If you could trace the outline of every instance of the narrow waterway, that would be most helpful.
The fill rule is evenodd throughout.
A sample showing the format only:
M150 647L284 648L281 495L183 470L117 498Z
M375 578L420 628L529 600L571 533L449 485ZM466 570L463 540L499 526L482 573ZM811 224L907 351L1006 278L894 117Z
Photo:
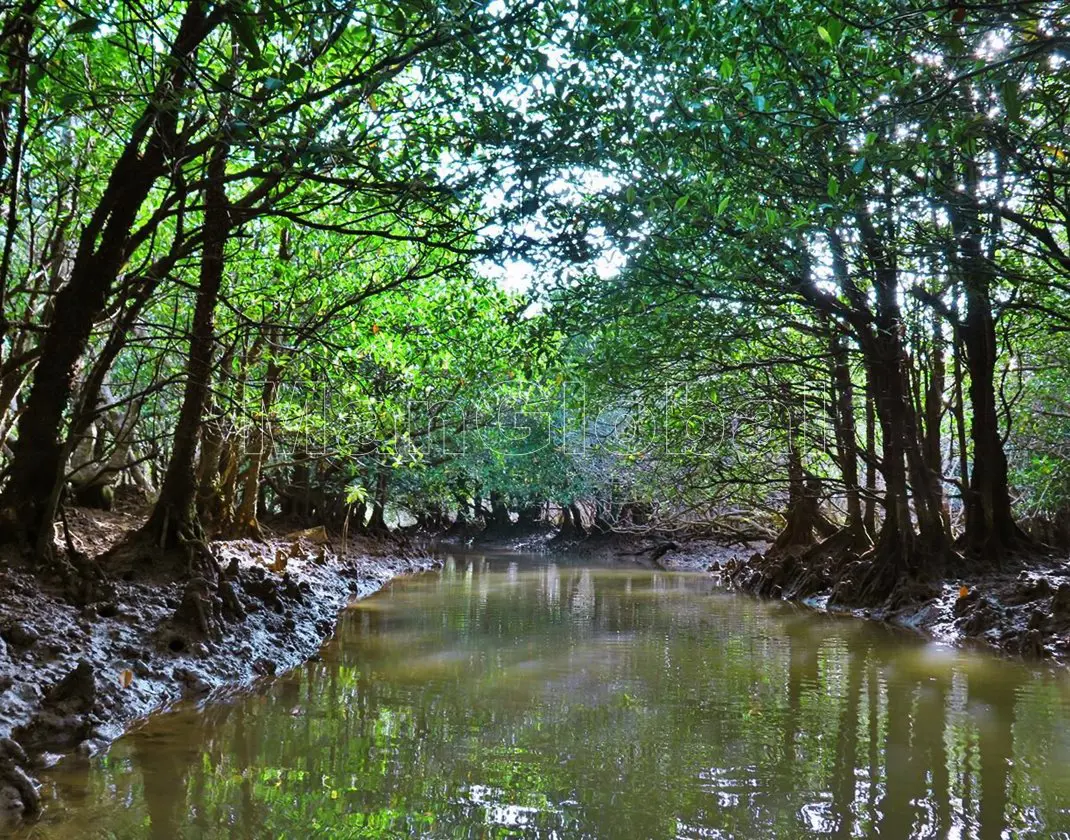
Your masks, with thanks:
M724 592L707 575L591 567L523 556L457 557L440 572L402 580L347 611L323 656L250 695L156 717L89 763L67 760L45 776L46 816L23 836L58 838L490 838L1051 837L1070 836L1070 678L1062 672L947 648L872 623L824 617L787 605Z

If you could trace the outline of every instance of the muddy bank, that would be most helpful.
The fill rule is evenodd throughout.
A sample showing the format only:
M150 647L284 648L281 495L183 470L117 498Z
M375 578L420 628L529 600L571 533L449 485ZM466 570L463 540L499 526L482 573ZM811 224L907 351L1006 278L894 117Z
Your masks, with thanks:
M730 586L756 595L795 601L819 610L874 619L919 631L946 643L980 645L1011 655L1052 660L1065 664L1070 662L1070 562L1043 557L1022 557L1002 571L918 581L903 581L882 604L862 607L851 602L851 580L861 561L847 553L808 561L794 552L755 554L734 557L713 568Z
M858 557L848 553L773 552L770 542L725 541L719 538L692 538L656 533L606 533L579 539L549 539L546 550L600 561L635 562L641 565L673 571L707 570L719 576L728 587L763 597L791 600L817 610L877 620L921 632L945 643L979 645L1012 655L1070 663L1070 560L1039 556L1021 557L1003 570L923 581L904 581L879 605L862 606L851 600L851 579L859 572Z
M547 551L604 562L618 561L671 571L718 571L726 564L740 557L766 551L770 544L762 540L729 542L720 537L690 537L658 532L610 532L593 534L581 539L550 538L544 545Z
M310 658L332 634L339 611L353 598L368 596L395 576L433 567L433 558L397 543L353 540L344 548L324 541L322 532L271 536L263 542L249 540L221 541L210 544L224 570L218 582L161 580L151 574L114 576L83 604L59 583L28 573L12 557L0 572L0 790L0 825L39 809L33 774L69 753L89 756L103 749L134 722L183 698L211 696L243 688L255 681L289 669ZM75 520L82 519L81 547L99 550L137 524L137 516L76 512Z
M440 547L444 550L471 551L510 551L540 553L546 550L557 533L557 529L545 520L534 523L514 523L507 527L500 526L486 527L472 523L452 527L444 531L432 533L418 531L413 535L425 544Z

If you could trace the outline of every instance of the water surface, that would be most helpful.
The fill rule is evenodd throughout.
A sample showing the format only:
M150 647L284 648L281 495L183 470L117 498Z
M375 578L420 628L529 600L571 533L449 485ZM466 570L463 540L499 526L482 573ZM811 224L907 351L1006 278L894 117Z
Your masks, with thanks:
M443 571L402 580L343 614L336 639L313 661L250 695L156 717L86 765L67 760L46 776L46 817L25 836L55 838L539 838L1070 837L1070 681L1062 672L945 648L874 624L819 616L794 607L720 591L709 576L565 564L514 556L450 558Z

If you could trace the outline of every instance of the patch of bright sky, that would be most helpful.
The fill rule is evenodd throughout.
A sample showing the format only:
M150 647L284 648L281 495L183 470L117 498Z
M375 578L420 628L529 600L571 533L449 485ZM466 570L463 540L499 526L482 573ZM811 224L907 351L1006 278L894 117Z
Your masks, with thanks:
M1006 29L1000 29L987 32L981 40L974 52L976 57L984 59L992 59L997 57L1005 50L1009 43L1011 38L1011 33Z
M477 263L477 270L510 292L527 293L546 283L550 273L559 281L562 273L585 271L606 280L617 275L625 263L625 254L613 247L604 230L592 229L584 235L594 257L583 267L566 267L553 259L550 246L561 229L547 215L544 207L522 214L507 230L496 224L481 231L486 239L504 237L507 241L526 242L534 246L531 256L488 259ZM545 62L545 71L518 77L511 84L498 90L484 89L481 93L508 107L523 118L523 131L549 136L549 122L539 108L539 101L564 94L566 83L561 77L567 72L585 74L590 70L583 61L573 56L561 45L550 41L537 48ZM599 170L572 167L561 170L541 185L541 193L550 198L555 207L580 207L592 195L621 189L621 181ZM484 211L493 214L524 204L526 187L516 164L506 156L498 165L496 183L483 194L481 203ZM482 164L457 151L449 150L440 157L438 175L446 180L463 176ZM484 9L489 15L501 18L512 12L512 5L506 0L491 0ZM581 17L578 7L561 14L561 25L565 32L579 25Z

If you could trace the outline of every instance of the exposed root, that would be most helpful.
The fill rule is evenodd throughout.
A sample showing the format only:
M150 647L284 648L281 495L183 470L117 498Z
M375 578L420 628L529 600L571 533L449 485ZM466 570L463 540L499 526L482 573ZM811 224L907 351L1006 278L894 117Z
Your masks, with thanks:
M29 761L25 752L17 742L9 738L0 738L0 791L6 786L12 788L21 804L22 812L25 817L34 817L40 812L41 806L40 796L35 785L27 774L25 768L29 767Z
M229 540L244 539L250 539L262 543L267 541L258 519L254 518L244 521L232 518L221 526L220 531L222 538Z
M158 574L163 570L186 582L181 599L164 632L167 637L186 646L187 638L202 639L217 639L221 637L227 623L244 620L246 612L231 583L236 570L232 564L224 570L209 544L197 520L187 516L176 516L173 509L167 508L152 518L140 529L106 555L106 561L109 568L128 577L136 577L140 571Z
M878 547L872 549L846 568L843 575L835 582L830 599L830 603L853 606L875 606L886 601L904 580L904 574L896 562Z
M985 571L992 573L1004 572L1020 566L1024 562L1034 562L1039 557L1051 557L1056 553L1053 549L1030 539L1023 534L1021 539L1014 538L1005 544L993 541L981 546L971 544L961 539L955 543L956 554L954 560L954 567L970 573Z
M221 573L214 581L203 577L193 577L187 583L180 602L171 619L171 623L176 630L191 632L198 637L216 639L222 636L226 624L231 621L239 621L245 617L245 611L230 582Z
M855 548L860 543L858 535L853 529L843 527L822 541L809 547L797 545L786 548L773 548L764 555L755 554L746 564L736 564L727 569L730 578L737 587L761 595L801 600L831 589L858 560Z
M821 482L816 476L807 474L804 478L799 464L799 474L794 477L792 484L791 500L785 515L785 524L773 543L773 551L787 551L810 546L815 542L815 530L823 539L833 535L839 530L820 512Z
M803 600L822 593L829 593L829 604L850 607L882 607L894 610L935 596L935 589L914 570L919 569L943 570L943 563L932 558L923 563L915 546L902 545L893 538L867 548L868 537L853 527L838 530L822 541L809 547L774 548L764 555L754 555L745 563L736 562L725 567L729 580L741 589L761 595L796 600Z

